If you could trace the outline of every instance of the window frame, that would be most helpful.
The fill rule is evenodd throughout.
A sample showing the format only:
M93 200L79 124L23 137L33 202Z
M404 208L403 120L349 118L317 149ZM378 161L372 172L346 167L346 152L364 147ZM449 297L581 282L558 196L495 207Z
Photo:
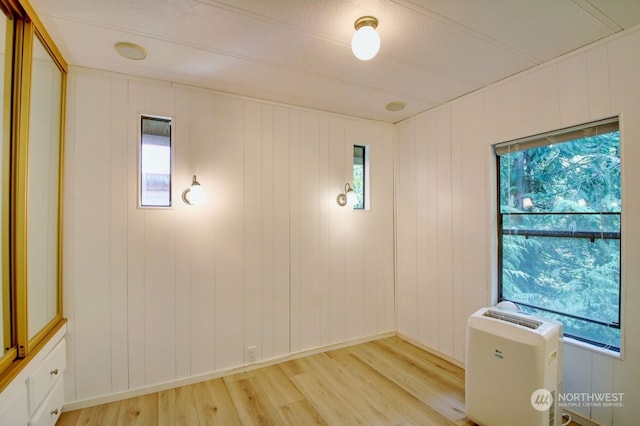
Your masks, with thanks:
M371 211L370 182L370 145L362 144L353 144L352 148L351 167L351 172L354 192L356 192L355 179L355 161L356 157L355 152L356 148L361 148L363 151L363 171L362 194L362 207L356 207L355 204L352 208L353 211Z
M174 118L170 116L143 113L139 113L138 116L139 129L138 142L138 182L137 186L138 198L138 209L170 209L174 208L175 199L174 194L174 171L175 167L174 150ZM149 205L143 204L142 199L143 191L142 186L143 182L142 161L142 150L143 144L142 140L143 134L143 119L148 119L160 121L167 121L169 125L170 171L169 176L169 205Z
M620 166L622 171L622 142L621 117L615 116L575 126L494 145L496 188L497 235L497 302L508 301L532 309L562 316L619 330L620 335L619 346L614 347L603 342L599 342L565 333L564 340L577 346L616 357L622 357L624 341L623 332L623 281L624 273L622 268L623 260L623 208L618 212L541 212L515 213L523 215L568 215L572 214L581 215L618 215L620 225L619 232L580 231L576 232L564 231L546 231L511 229L506 234L504 227L504 217L514 213L502 213L501 202L501 179L500 158L508 147L515 146L522 151L534 148L579 139L575 133L591 128L615 126L619 134ZM617 316L619 321L611 323L555 310L550 308L542 307L503 297L503 239L504 235L517 235L527 237L546 237L588 239L592 242L596 239L601 240L619 240L619 259ZM622 195L623 176L621 171L619 184ZM602 134L611 132L616 130L610 130ZM534 314L540 316L545 314Z

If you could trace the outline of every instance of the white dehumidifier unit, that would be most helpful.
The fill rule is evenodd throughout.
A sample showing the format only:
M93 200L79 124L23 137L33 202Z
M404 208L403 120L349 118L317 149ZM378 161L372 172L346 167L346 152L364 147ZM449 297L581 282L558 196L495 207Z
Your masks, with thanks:
M465 384L465 405L468 419L482 426L559 426L561 422L561 413L557 403L557 394L561 392L562 376L562 325L520 312L491 307L480 309L468 318L467 327Z

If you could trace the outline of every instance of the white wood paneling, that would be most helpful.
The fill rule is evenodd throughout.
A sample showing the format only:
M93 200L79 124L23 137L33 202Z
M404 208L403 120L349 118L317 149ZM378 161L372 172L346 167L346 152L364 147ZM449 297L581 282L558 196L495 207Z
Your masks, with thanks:
M610 89L609 84L609 73L608 50L606 46L599 46L586 52L587 61L588 89L588 94L589 118L593 120L605 117L615 111L611 109Z
M128 342L128 382L130 388L138 388L145 385L145 350L144 346L145 338L145 319L144 264L144 235L145 223L144 210L138 209L138 162L139 150L138 141L140 132L139 115L145 110L144 99L144 85L138 81L129 81L129 97L126 109L130 118L127 122L127 146L128 150L126 158L115 158L111 161L125 161L127 165L127 191L128 195L127 212L127 308ZM90 122L76 124L90 128ZM87 104L87 110L91 110L91 104ZM77 162L82 162L84 158L79 158ZM79 392L80 399L85 395ZM75 303L84 303L79 299ZM77 343L82 346L82 341Z
M290 296L291 251L290 247L291 235L291 214L290 207L291 169L290 149L291 139L291 119L289 110L281 107L273 107L273 129L274 133L273 150L273 206L274 210L273 217L274 222L273 226L274 236L273 244L274 256L273 272L274 276L273 299L265 304L265 314L272 310L273 314L269 321L263 318L265 330L270 330L263 335L263 339L273 335L273 357L285 355L291 352L290 341L290 315L292 302ZM268 353L263 352L264 357L268 357Z
M396 224L397 243L396 268L396 304L397 328L408 335L416 336L418 332L418 324L416 320L418 316L418 310L417 283L419 278L416 271L418 263L416 251L417 244L416 221L417 208L416 199L417 190L416 179L416 154L415 121L411 120L397 129L398 135L396 149L396 209L397 213Z
M367 324L376 325L371 329L371 334L385 332L390 324L394 324L395 313L394 292L394 287L387 284L394 281L394 263L388 260L393 260L394 250L394 244L389 242L394 242L394 229L377 225L394 221L394 186L393 179L388 178L394 174L394 145L386 142L392 141L394 136L392 128L387 126L375 127L362 125L371 148L370 188L372 203L370 220L367 228L362 232L372 237L368 244L369 251L366 257L368 276L367 280L375 282L374 291L366 290L375 300L375 304L367 308Z
M224 266L210 260L218 255L216 243L217 237L215 223L218 219L219 212L224 204L225 194L220 185L216 185L219 169L210 166L215 158L215 146L212 142L216 131L211 127L211 122L215 116L213 98L208 93L194 91L187 94L190 98L189 119L191 160L193 170L189 170L187 176L197 172L197 177L203 186L207 185L206 191L208 200L206 204L197 209L190 206L184 210L184 214L192 225L190 236L190 276L185 278L190 278L190 303L188 307L190 314L190 344L187 350L190 357L191 374L202 374L215 369L215 314L215 275L216 268Z
M623 196L622 227L624 234L622 242L623 255L621 260L622 264L623 295L622 308L624 362L614 362L614 391L624 393L625 401L624 409L616 409L613 413L613 425L635 424L640 417L640 406L637 402L637 397L640 393L640 320L640 288L636 284L640 275L640 264L637 260L640 256L640 197L636 186L640 180L640 169L637 165L640 153L640 87L637 83L640 66L640 53L637 48L640 41L640 34L637 30L629 36L618 39L608 44L609 80L612 112L620 112L622 117L621 132L623 181L622 186Z
M145 338L144 349L145 383L161 383L172 379L175 375L175 354L176 350L175 341L175 290L176 286L175 263L175 214L173 210L158 209L145 211L144 254L144 291L145 311L144 334Z
M199 89L85 69L71 69L69 92L70 116L68 121L67 174L73 177L68 187L65 236L68 258L64 291L74 292L65 302L69 319L70 371L66 397L68 402L106 397L209 374L247 364L246 347L255 346L256 362L394 330L393 234L393 131L390 125L267 103ZM140 113L173 117L174 176L172 209L144 209L138 207L138 165ZM364 214L337 207L335 197L349 177L353 144L365 141L373 148L372 180L381 184L371 187L375 208ZM208 195L207 204L186 207L179 198L195 173Z
M531 73L526 74L520 78L521 84L522 113L523 115L522 128L524 135L531 135L558 128L560 124L558 75L556 63L543 67Z
M345 278L346 322L346 331L347 339L352 339L359 335L365 335L367 327L365 317L366 299L365 295L369 286L374 284L367 272L369 266L365 252L365 248L370 232L364 231L372 228L365 225L371 212L363 211L354 211L346 208L339 208L345 211L344 220L348 228L346 232L346 250L345 257L347 266ZM343 151L346 159L344 172L345 180L352 184L353 164L353 144L361 145L366 144L366 138L359 123L356 124L345 129L346 144ZM362 269L354 266L362 264ZM360 303L353 303L356 299Z
M109 101L93 105L91 98L75 99L74 119L76 123L91 123L91 126L80 125L73 129L74 149L72 156L75 178L66 188L73 193L74 225L74 261L71 267L74 278L74 299L83 303L74 305L73 313L77 320L71 329L76 342L89 341L89 345L75 345L75 360L76 393L85 397L96 396L111 391L111 309L109 305L110 295L110 233L111 227L109 202L110 184L110 121L111 109ZM74 87L79 93L87 93L104 100L111 100L111 82L96 76L87 76L86 78L76 79ZM96 362L101 368L95 368Z
M591 357L591 375L590 379L592 392L601 394L608 393L616 393L616 388L614 385L614 364L610 357L597 353L593 353ZM614 406L595 406L591 408L591 419L602 426L608 426L612 424L613 418ZM573 362L573 358L569 361Z
M487 106L488 114L484 117L489 126L489 131L494 137L496 143L515 139L523 135L523 123L524 119L523 114L521 79L513 78L495 86L483 93L486 99L485 103Z
M452 240L453 226L453 200L451 144L451 116L450 107L438 109L437 135L435 155L436 161L436 175L437 187L434 201L437 206L435 235L431 236L437 240L438 249L436 257L437 261L438 305L438 318L449 318L438 325L438 350L443 353L453 354L454 337L453 320L454 301L453 282L454 277L453 260L453 252L454 248Z
M587 73L588 71L586 54L582 53L569 58L559 63L557 67L558 77L558 91L560 122L560 127L564 127L574 125L581 122L585 117L589 117L589 93L587 81L588 77Z
M640 198L633 188L640 175L635 163L640 156L640 94L637 83L637 74L640 67L640 31L634 30L499 83L396 125L396 189L397 211L396 234L398 258L396 265L398 332L455 360L464 362L465 319L475 308L493 301L496 239L494 157L490 150L492 144L591 120L621 114L623 187L623 294L622 298L623 332L623 360L574 346L568 346L565 355L565 392L609 392L624 393L623 407L577 406L572 410L603 425L634 425L640 417L640 406L631 401L640 390L640 330L637 326L640 290L633 284L640 275L640 265L634 261L640 254ZM416 298L419 307L438 313L432 315L416 309Z
M333 314L330 320L330 339L334 341L342 341L347 339L346 329L347 313L345 308L347 304L346 296L346 272L347 266L346 255L345 234L349 229L345 219L349 212L334 203L329 212L329 243L332 248L329 254L329 278L328 285ZM329 164L329 173L331 178L327 186L335 192L335 196L342 191L346 182L345 170L348 163L348 158L345 154L345 147L347 147L344 121L333 117L329 120L329 157L335 160Z
M244 342L244 277L245 279L243 240L245 232L243 228L244 202L244 113L245 101L241 99L216 97L214 101L214 116L210 118L215 125L216 140L213 160L211 164L217 171L218 184L224 189L224 195L218 200L221 205L220 214L215 222L214 228L215 234L204 238L214 238L216 243L216 258L209 256L208 261L215 262L218 266L215 271L215 308L213 312L215 319L215 369L227 368L243 364L244 354L243 346Z
M69 319L69 364L65 397L71 402L205 374L244 364L246 347L256 345L258 361L393 330L395 314L398 332L455 360L464 361L465 318L476 307L491 302L495 223L491 144L609 115L622 114L623 162L623 309L624 359L618 360L573 347L565 353L565 382L582 392L612 391L625 393L624 408L578 410L601 424L632 425L640 413L632 398L640 391L640 331L637 327L639 290L631 284L640 274L640 265L633 261L640 254L640 199L632 190L640 177L634 161L640 157L640 109L637 79L640 33L636 29L398 124L393 131L392 126L119 75L72 68L69 80L66 162L65 236L65 313ZM138 116L140 112L175 116L175 208L148 211L137 207ZM371 211L355 212L336 206L335 197L349 179L352 145L365 143L371 146ZM196 207L182 205L179 196L195 172L207 191L209 203ZM395 210L395 310L394 305L394 206Z
M262 215L259 219L262 226L261 234L261 248L262 292L261 303L258 307L262 319L266 324L261 321L259 337L261 341L258 345L258 359L272 358L274 353L273 325L274 309L274 280L276 239L275 230L274 189L275 182L274 175L274 138L273 107L265 105L260 106L262 117L261 125L262 145L262 166L259 180L262 184L260 197L262 205Z
M74 271L75 247L75 197L73 196L72 183L75 179L75 161L70 161L75 155L75 131L69 131L75 128L75 116L72 112L77 108L76 100L67 96L65 110L66 115L64 148L63 187L62 195L63 199L64 222L62 238L64 242L62 256L63 290L63 315L67 317L75 316L75 275ZM76 372L75 335L69 334L66 339L68 343L67 358L67 366L64 383L66 396L75 399L76 393ZM67 75L67 90L71 93L76 92L76 75ZM126 332L124 335L126 340Z
M194 166L196 158L191 153L190 144L182 142L191 140L191 98L189 90L177 89L175 93L175 109L173 127L174 167L174 191L176 215L175 231L176 253L181 255L176 255L175 274L175 373L177 377L190 376L191 366L190 351L183 349L190 347L191 337L190 319L191 281L192 234L195 221L190 220L188 208L180 199L182 191L190 185L192 173L199 173Z
M111 82L111 95L113 100L111 104L110 147L109 158L116 161L110 161L110 219L111 223L110 230L110 306L111 324L110 328L111 350L111 386L114 391L126 390L128 386L128 341L127 324L128 320L127 311L127 204L128 194L126 190L128 165L127 160L128 149L127 124L129 120L127 116L127 109L119 107L127 102L128 92L128 86L126 81L114 78Z
M437 192L438 185L437 176L437 161L436 150L439 139L438 128L439 117L444 109L439 109L427 116L425 121L417 124L426 135L426 147L423 158L425 162L424 168L427 173L423 188L418 192L418 196L424 199L423 203L426 207L426 221L419 230L420 240L426 242L426 256L422 267L427 274L420 279L422 287L426 287L426 294L419 300L420 310L426 313L426 318L420 320L419 328L426 335L424 342L435 348L439 348L439 300L438 295L439 291L438 284L438 242L433 233L433 229L437 226L438 206L434 196Z
M263 237L263 187L265 183L263 179L263 148L268 149L262 138L263 124L262 109L260 104L248 103L245 109L245 116L247 124L244 136L244 236L244 268L245 322L244 347L255 347L255 352L259 353L262 348L261 341L261 333L263 289ZM268 291L268 285L263 290Z
M175 272L176 262L176 227L175 208L169 209L150 209L144 210L144 278L144 295L145 311L144 334L145 338L144 345L145 384L166 382L175 377L176 354L175 335L176 314L175 310L176 276ZM143 108L139 113L175 117L175 94L172 86L167 83L144 87L144 99L139 101ZM179 202L179 198L173 194L172 206ZM135 137L135 143L139 144L139 139ZM173 137L172 143L177 143Z
M459 102L452 105L452 146L452 173L454 177L454 221L453 244L461 249L454 249L454 316L453 320L454 336L454 359L464 360L466 332L466 319L477 309L489 303L487 280L489 276L490 257L488 251L489 224L488 213L492 201L486 194L490 184L487 180L488 160L491 149L487 143L485 124L483 117L484 99L482 95L468 96Z
M290 275L289 279L290 293L290 328L289 343L291 352L299 352L302 348L301 343L301 332L299 319L301 314L300 270L301 244L300 238L302 222L300 204L301 193L302 191L300 181L301 174L300 153L300 145L301 141L300 128L300 111L292 111L290 118L290 151L289 155L290 161L289 165L290 169L290 197L289 201L290 229Z
M591 393L593 390L591 384L591 375L589 373L592 368L592 353L571 345L564 345L563 376L563 392L568 393ZM583 417L589 419L591 415L591 407L582 405L577 401L576 406L572 406L568 409Z
M317 193L317 197L319 216L318 225L319 237L318 244L319 254L318 259L319 263L318 286L319 302L319 321L320 327L319 346L325 346L330 343L330 318L331 314L330 301L330 292L326 291L329 287L329 271L327 267L330 258L329 253L329 212L332 207L330 193L328 173L329 167L329 121L327 115L321 114L319 117L318 141L319 155L317 160L319 164L319 187ZM360 238L366 238L367 232L357 234L363 236ZM360 306L364 306L366 302L360 301Z
M435 270L433 262L428 260L435 258L436 251L431 250L431 240L428 236L430 230L429 225L432 212L431 206L432 202L429 195L428 184L432 179L433 165L422 167L415 165L415 184L416 188L415 195L415 245L416 273L419 278L420 283L415 290L416 299L415 307L417 314L416 334L424 341L430 341L432 345L437 346L437 340L433 340L437 330L432 329L433 320L432 313L436 312L437 303L428 290L435 287L429 284L428 271ZM435 138L429 138L427 120L423 120L415 123L413 127L415 136L415 162L429 161Z
M316 113L303 111L298 114L299 122L299 134L297 156L291 158L298 166L297 211L299 216L298 227L294 232L298 235L298 255L292 258L292 264L298 272L297 277L292 277L291 287L295 305L297 300L298 308L292 314L292 333L291 340L292 348L302 348L319 343L321 335L320 324L320 249L319 245L320 237L319 222L320 218L319 203L320 181L319 170L320 166L317 160L320 156L319 133L319 119ZM303 255L307 249L308 256Z

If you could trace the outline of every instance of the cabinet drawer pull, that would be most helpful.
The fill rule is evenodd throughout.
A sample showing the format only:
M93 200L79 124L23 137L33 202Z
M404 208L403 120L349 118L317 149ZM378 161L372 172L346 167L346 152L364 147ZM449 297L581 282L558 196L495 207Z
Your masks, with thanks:
M55 369L50 371L50 374L53 375L57 375L59 371L57 368Z
M53 410L52 410L50 414L53 415L57 415L59 411L57 408Z

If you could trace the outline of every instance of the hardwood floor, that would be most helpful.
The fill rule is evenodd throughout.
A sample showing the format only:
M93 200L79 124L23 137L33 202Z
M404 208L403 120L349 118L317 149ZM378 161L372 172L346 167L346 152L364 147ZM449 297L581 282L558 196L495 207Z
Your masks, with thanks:
M58 426L77 425L308 425L314 424L329 425L375 424L380 425L474 425L464 417L464 374L463 370L396 337L385 339L357 345L204 382L85 409L63 413L58 422Z

